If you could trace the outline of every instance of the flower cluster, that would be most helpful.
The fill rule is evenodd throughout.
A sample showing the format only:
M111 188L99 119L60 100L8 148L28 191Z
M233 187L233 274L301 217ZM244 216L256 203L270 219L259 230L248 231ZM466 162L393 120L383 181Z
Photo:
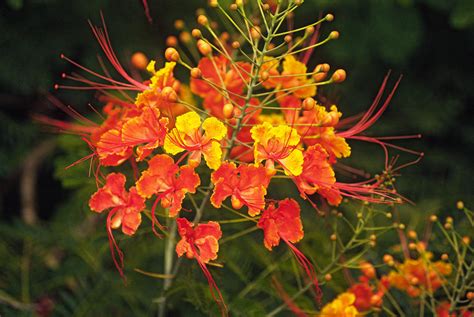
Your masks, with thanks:
M163 54L167 61L160 69L141 52L132 57L133 72L126 71L113 51L106 27L91 27L108 60L123 80L114 79L81 66L66 56L61 57L96 78L91 79L78 75L63 75L85 86L57 86L58 88L97 89L104 104L102 121L98 123L81 119L81 123L75 124L43 119L48 123L80 134L92 151L90 158L97 163L95 173L99 189L90 198L90 208L100 213L108 209L107 227L113 254L117 251L120 256L117 266L122 273L123 256L112 234L112 230L121 227L124 234L132 235L139 229L143 213L150 214L153 231L159 236L156 226L162 231L169 230L159 224L156 211L159 203L165 212L160 216L174 218L181 239L176 246L176 254L196 260L208 279L213 295L225 313L226 309L223 298L205 265L218 258L219 240L223 236L217 216L210 205L216 209L246 210L242 216L253 220L263 232L263 245L270 251L282 241L289 247L319 294L318 281L311 261L294 245L304 238L301 204L306 200L319 211L315 198L321 198L320 206L341 204L344 196L369 202L391 204L403 201L384 176L351 183L340 182L335 172L338 166L345 171L352 170L338 161L351 155L350 140L368 141L380 145L388 156L387 148L396 146L385 141L390 138L372 138L363 133L374 124L386 109L398 82L380 107L380 101L388 79L387 75L373 104L364 115L341 120L342 114L334 104L322 104L317 100L318 87L345 81L346 73L341 68L331 73L329 64L320 64L309 70L309 59L314 48L338 37L338 32L332 31L325 40L319 41L319 25L334 18L331 14L308 26L284 32L280 30L281 23L302 1L289 1L287 5L258 2L264 24L246 23L248 33L237 26L237 36L231 37L225 32L219 33L206 15L200 15L197 20L200 27L182 37L190 52L202 54L193 66L180 48L170 47ZM363 281L322 310L330 315L339 312L351 316L371 305L379 305L373 298L381 291L374 291L367 281ZM287 180L300 194L302 200L298 201L293 196L275 200L269 189L275 178ZM186 198L196 193L204 196L200 205L192 198L193 218L191 222L182 213ZM176 66L189 70L189 86L175 77ZM241 1L230 9L245 13L245 5ZM365 303L353 294L371 294ZM211 1L211 6L225 11L217 1ZM148 72L148 79L144 80L136 74ZM175 47L177 41L170 38L169 44ZM408 264L399 269L409 271ZM202 217L214 220L201 222Z

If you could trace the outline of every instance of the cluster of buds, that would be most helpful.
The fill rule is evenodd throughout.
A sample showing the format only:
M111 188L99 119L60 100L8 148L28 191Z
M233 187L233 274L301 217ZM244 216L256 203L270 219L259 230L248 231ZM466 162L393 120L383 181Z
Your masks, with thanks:
M300 203L305 200L318 210L315 198L320 198L323 203L338 207L344 196L372 203L397 204L402 201L393 187L387 187L385 178L366 178L353 184L336 180L335 166L346 172L356 170L338 163L351 155L350 140L379 144L388 156L387 148L405 149L386 142L388 137L374 138L364 134L379 118L388 106L399 82L381 104L383 92L389 80L386 76L373 103L364 115L341 120L342 114L335 104L322 104L318 99L320 87L344 82L347 72L340 68L332 72L329 64L322 63L310 68L310 59L314 49L338 38L340 33L333 31L322 40L321 25L334 19L331 13L307 26L293 28L293 12L303 1L291 0L284 3L280 1L257 1L257 12L251 12L245 1L236 1L227 9L218 1L210 1L211 7L222 12L234 28L234 34L219 31L219 26L202 10L198 12L196 28L189 30L183 20L176 20L175 27L181 34L168 37L164 58L168 61L161 67L142 53L133 54L131 63L136 69L131 73L147 72L149 79L143 80L125 70L114 52L105 26L91 28L108 60L122 78L118 80L85 68L67 57L63 58L96 78L91 79L78 75L62 76L85 85L81 87L57 85L57 88L96 89L105 103L102 122L97 123L81 118L81 125L42 118L48 123L80 134L93 152L87 158L94 161L98 190L92 196L89 203L91 210L98 212L108 211L107 228L115 263L122 273L123 255L113 237L112 230L120 228L125 235L134 235L142 221L141 213L151 210L152 227L157 236L167 229L160 225L156 211L159 203L165 211L164 216L175 219L181 240L176 246L177 255L196 259L208 279L212 292L225 315L226 309L223 298L205 265L216 260L222 233L217 215L208 203L215 209L246 210L247 215L263 232L263 244L269 250L285 242L319 293L317 278L312 264L294 245L304 237ZM276 201L268 189L275 177L285 179L299 191L302 201L295 196ZM205 196L199 206L193 199L194 217L191 222L180 214L185 198L199 192ZM174 70L178 66L189 70L189 84L174 77ZM209 180L198 168L208 169L211 173ZM289 27L283 31L282 26L286 20Z

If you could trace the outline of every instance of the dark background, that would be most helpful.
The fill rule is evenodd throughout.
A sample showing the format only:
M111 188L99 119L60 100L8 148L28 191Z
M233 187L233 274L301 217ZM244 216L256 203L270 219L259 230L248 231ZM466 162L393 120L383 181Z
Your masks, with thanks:
M150 293L157 294L156 285L148 278L136 278L126 290L112 288L110 283L121 284L109 262L105 234L94 236L101 226L94 222L97 218L83 222L89 213L86 202L94 182L84 177L89 167L82 166L64 172L64 167L88 152L79 141L46 133L45 129L32 121L31 116L40 113L66 119L46 98L50 93L84 113L88 113L88 101L99 106L92 93L53 90L53 84L60 81L60 73L74 69L58 57L62 52L83 64L97 69L96 54L101 52L87 25L88 19L100 24L100 10L104 13L115 50L125 65L133 52L139 50L160 61L166 36L178 33L173 27L174 19L181 18L194 27L195 10L205 1L149 1L153 24L147 22L141 0L99 0L81 1L37 0L9 0L0 2L0 220L0 308L11 315L16 305L30 312L22 303L36 302L47 308L53 300L56 313L67 315L71 312L100 315L111 309L125 316L130 313L141 315L150 310ZM423 134L422 140L402 141L401 144L425 153L421 162L402 171L404 175L397 180L399 192L417 204L401 208L404 221L418 227L431 212L447 216L453 209L456 201L472 202L474 128L472 124L474 96L474 2L469 0L329 1L307 0L296 16L295 23L298 27L316 19L321 12L335 14L335 21L322 27L322 35L336 28L341 34L341 38L316 51L310 65L328 61L334 68L345 68L349 76L345 83L320 90L320 94L333 99L345 116L359 113L369 106L387 70L392 70L392 84L401 73L404 77L389 109L370 133L374 135ZM348 162L373 173L382 169L382 156L378 148L354 145L353 158ZM31 174L37 175L36 198L32 203L23 201L21 187ZM140 240L151 241L148 237L137 237L131 254L141 255L146 248L139 245ZM137 263L149 262L160 253L158 248L140 259ZM400 160L405 162L415 158L403 153ZM27 276L30 282L30 288L21 283ZM28 210L29 205L36 207L33 217ZM28 275L24 265L33 267ZM104 259L95 254L99 248ZM187 298L196 305L197 298Z

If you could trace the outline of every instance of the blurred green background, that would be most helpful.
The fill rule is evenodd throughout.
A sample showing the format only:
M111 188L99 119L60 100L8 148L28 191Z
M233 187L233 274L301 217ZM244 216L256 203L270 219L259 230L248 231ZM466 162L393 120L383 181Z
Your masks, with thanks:
M115 50L125 65L134 51L142 51L152 58L160 59L166 37L177 32L173 27L174 19L183 19L193 28L196 9L205 4L204 0L149 1L153 24L147 22L141 0L97 0L83 1L37 0L7 0L0 3L0 312L4 316L31 315L33 302L38 315L47 316L53 306L53 315L97 316L110 315L124 316L147 315L156 308L152 301L160 293L161 281L131 272L128 286L124 287L111 263L102 218L88 212L87 201L95 183L87 177L87 164L65 171L64 167L88 153L82 142L70 137L58 138L30 120L32 115L40 113L60 118L67 118L48 102L47 97L50 93L84 113L90 112L88 102L99 105L92 93L52 90L53 84L61 80L60 74L74 69L58 57L63 52L82 64L97 68L96 55L101 52L89 29L87 19L100 23L99 11L104 13ZM385 0L338 0L306 0L301 10L297 10L295 22L297 26L315 20L320 13L335 13L335 21L322 27L322 35L336 28L341 34L340 39L315 52L311 65L327 62L334 67L347 69L348 79L344 84L319 90L321 94L333 99L345 115L357 114L369 106L387 70L392 70L393 79L403 74L403 80L387 112L369 133L374 135L423 134L423 139L399 143L426 153L421 162L402 171L404 175L397 180L399 191L417 205L402 207L402 218L413 226L420 225L429 213L449 214L457 200L472 202L474 130L473 120L474 86L474 2L470 0ZM121 241L127 257L127 266L159 271L155 263L161 263L162 246L144 229L136 238ZM384 167L379 148L354 145L352 165L374 173ZM205 311L209 298L202 299L205 282L191 286L183 300L193 305L176 305L183 316L194 312L194 305ZM185 289L188 271L176 285ZM400 160L405 162L414 158L402 153ZM31 187L36 193L34 202L29 200ZM37 187L27 183L36 177Z

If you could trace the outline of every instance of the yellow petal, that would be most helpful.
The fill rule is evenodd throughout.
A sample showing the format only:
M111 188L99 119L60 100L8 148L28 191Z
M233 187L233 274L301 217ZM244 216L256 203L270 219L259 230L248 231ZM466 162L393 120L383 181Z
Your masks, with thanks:
M296 60L296 58L292 55L287 55L283 63L283 69L285 73L296 74L304 74L307 72L307 68L305 64Z
M195 112L189 112L184 114L177 117L175 125L177 130L180 132L182 132L187 135L193 135L196 130L200 128L201 122L200 116Z
M207 137L211 139L219 140L219 141L223 139L226 135L227 133L227 129L223 123L216 118L214 117L210 117L206 119L205 119L202 125L202 127L205 132Z
M300 137L296 129L290 127L286 125L280 125L272 128L271 134L281 142L284 144L291 146L294 146L300 143Z
M283 166L285 170L285 174L291 176L291 175L295 176L299 176L302 172L303 168L304 157L302 151L298 149L293 149L290 153L286 158L282 159L279 160L279 164Z
M164 140L164 144L163 147L166 152L173 155L177 154L185 150L174 143L172 141L168 134ZM171 131L171 133L176 132L176 129L173 129L173 131Z
M266 122L263 122L263 124L257 125L253 127L252 128L250 132L251 132L252 139L257 143L266 143L270 136L269 133L272 129L273 127L270 123Z
M156 62L155 60L151 60L147 66L146 69L147 71L153 74L155 74L155 66Z
M222 162L221 161L222 155L222 151L220 143L217 141L211 141L211 145L204 150L203 151L203 155L208 167L215 170L219 168Z

